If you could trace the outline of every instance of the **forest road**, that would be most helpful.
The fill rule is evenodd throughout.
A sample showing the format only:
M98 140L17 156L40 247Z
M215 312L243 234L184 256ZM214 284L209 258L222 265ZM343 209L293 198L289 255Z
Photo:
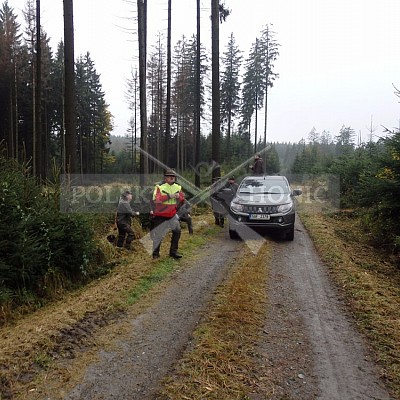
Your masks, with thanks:
M313 244L301 222L297 218L294 242L272 241L273 252L267 288L268 305L265 315L265 328L259 344L259 358L276 378L276 399L364 400L369 399L390 400L391 398L379 380L378 373L362 338L354 328L344 306L314 248ZM223 280L239 255L242 242L229 240L226 230L203 248L203 255L190 265L177 272L158 300L143 313L131 321L129 332L120 337L114 351L100 351L98 362L88 367L83 381L63 398L69 400L111 400L139 400L156 399L162 379L171 372L174 363L191 342L193 333L217 287ZM272 399L255 393L252 399Z
M392 399L379 377L378 369L364 339L356 329L354 323L337 289L330 280L326 266L322 263L306 230L297 218L295 229L295 240L290 243L275 243L270 272L268 287L269 306L264 331L267 337L260 345L260 351L269 361L273 369L280 369L281 382L277 382L277 392L276 399L286 398L307 400L311 399L326 400L387 400Z

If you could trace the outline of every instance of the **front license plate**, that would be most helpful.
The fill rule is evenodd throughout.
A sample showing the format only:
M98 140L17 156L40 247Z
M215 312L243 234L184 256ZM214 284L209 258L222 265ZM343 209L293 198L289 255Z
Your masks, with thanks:
M268 220L270 219L270 215L268 214L250 214L249 219L254 220Z

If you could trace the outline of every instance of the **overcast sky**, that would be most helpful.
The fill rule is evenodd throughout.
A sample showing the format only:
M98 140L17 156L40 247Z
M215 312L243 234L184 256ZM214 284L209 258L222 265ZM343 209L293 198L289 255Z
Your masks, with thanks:
M382 136L383 126L391 128L400 126L400 100L394 94L394 85L400 88L400 0L225 0L225 5L231 9L231 15L220 27L220 53L225 50L228 37L233 33L245 60L252 45L266 24L273 24L276 40L280 45L280 55L275 65L275 72L279 73L279 77L270 91L269 104L268 140L297 142L303 138L307 139L309 132L315 127L318 132L327 131L334 137L343 125L352 127L365 141L369 138L371 126L375 137ZM124 135L129 125L130 113L125 100L126 80L137 66L136 1L116 0L74 0L75 29L75 58L89 51L101 80L111 112L114 116L115 129L113 134ZM182 35L190 36L196 32L196 0L172 0L172 14L173 46ZM63 0L41 0L43 28L51 39L51 47L55 53L58 42L63 39ZM166 37L167 0L148 0L148 49L156 42L158 31ZM202 1L202 40L209 49L211 32L210 11L211 0ZM16 13L20 15L26 0L8 0Z

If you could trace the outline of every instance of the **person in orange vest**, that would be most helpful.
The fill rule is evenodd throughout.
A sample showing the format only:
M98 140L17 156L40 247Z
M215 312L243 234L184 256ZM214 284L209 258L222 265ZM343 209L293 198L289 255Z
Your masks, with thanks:
M154 260L160 257L160 248L162 240L168 231L172 231L172 235L169 254L172 258L179 259L183 256L178 253L178 247L181 234L181 229L177 213L178 205L184 201L185 197L180 185L176 183L176 175L175 171L171 169L167 169L164 174L165 181L155 185L153 196L153 202L154 206L153 213L153 221L154 225L152 237L153 241L153 247L152 256Z

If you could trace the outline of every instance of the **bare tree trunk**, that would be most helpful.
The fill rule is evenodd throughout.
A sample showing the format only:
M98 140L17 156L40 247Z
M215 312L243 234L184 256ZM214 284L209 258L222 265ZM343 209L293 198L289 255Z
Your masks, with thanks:
M171 106L171 27L172 23L171 14L172 5L171 4L171 0L168 0L168 22L167 45L167 87L166 110L166 127L165 134L164 157L164 164L168 165L169 143L170 136L170 132Z
M138 79L137 75L137 71L135 71L134 84L134 146L135 144L134 151L134 162L133 166L134 166L133 172L136 173L137 168L136 168L137 148L136 149L137 143L137 79Z
M15 157L18 162L19 159L19 120L18 109L19 111L18 104L18 90L17 69L17 64L14 56L14 87L15 105L14 122L15 126L15 130L14 134L15 138Z
M265 109L264 118L264 147L266 146L267 128L267 123L268 99L268 84L266 84L265 89L265 102L264 111ZM268 83L268 73L266 78L267 80Z
M141 146L140 171L142 175L140 183L145 184L145 177L148 173L148 160L147 153L148 149L147 132L147 108L146 104L147 100L146 95L146 61L147 39L147 0L137 0L138 18L138 29L139 51L139 71L140 101L141 142Z
M195 130L195 136L196 134L195 143L194 165L195 169L195 185L200 188L200 172L198 167L200 162L200 146L201 130L200 126L201 98L201 81L200 83L201 75L200 77L201 69L200 67L201 63L201 53L200 22L200 0L197 0L197 54L196 77L196 107Z
M255 112L255 136L254 149L254 153L257 153L257 148L258 130L258 97L256 94Z
M215 164L215 166L212 171L212 178L219 177L220 175L220 168L219 164L220 158L220 102L219 67L219 0L211 0L211 9L212 31L212 159Z
M255 93L256 91L255 112L255 136L254 149L254 153L257 153L257 149L258 129L258 84ZM256 53L256 57L257 57L258 51L258 39L256 39L256 45L255 49Z
M76 142L76 129L75 106L75 82L74 59L74 39L73 16L73 0L63 0L64 12L64 52L65 84L64 95L65 99L64 104L65 126L65 158L66 162L64 168L67 173L77 173Z
M12 84L10 81L9 100L9 116L10 120L8 132L8 157L10 158L14 158L14 131L13 133L14 128L13 117L14 119L13 111L14 107L13 106L13 95Z
M40 4L40 0L36 0L36 73L35 112L35 120L36 142L36 151L33 157L35 157L37 170L36 171L36 175L39 182L46 178L44 172L44 164L47 160L43 160L42 153L42 121L41 117L42 113L42 101L41 103L42 95L41 97L42 87L42 63L41 56L42 52L41 39L41 27Z
M34 177L38 176L37 167L37 159L36 155L37 151L37 129L36 118L37 114L36 111L37 106L36 103L37 99L36 92L37 88L36 87L36 63L34 59L34 33L35 32L31 31L31 37L32 59L32 68L31 66L32 72L32 157L31 155L32 161L32 172Z
M159 50L158 73L158 88L157 93L158 103L157 107L159 111L158 112L158 118L159 122L158 124L157 147L157 156L158 160L162 160L161 155L162 151L161 151L163 132L163 103L164 105L163 98L163 64L162 60L161 41L159 36L159 44L158 48ZM158 172L161 169L157 163L156 167Z

